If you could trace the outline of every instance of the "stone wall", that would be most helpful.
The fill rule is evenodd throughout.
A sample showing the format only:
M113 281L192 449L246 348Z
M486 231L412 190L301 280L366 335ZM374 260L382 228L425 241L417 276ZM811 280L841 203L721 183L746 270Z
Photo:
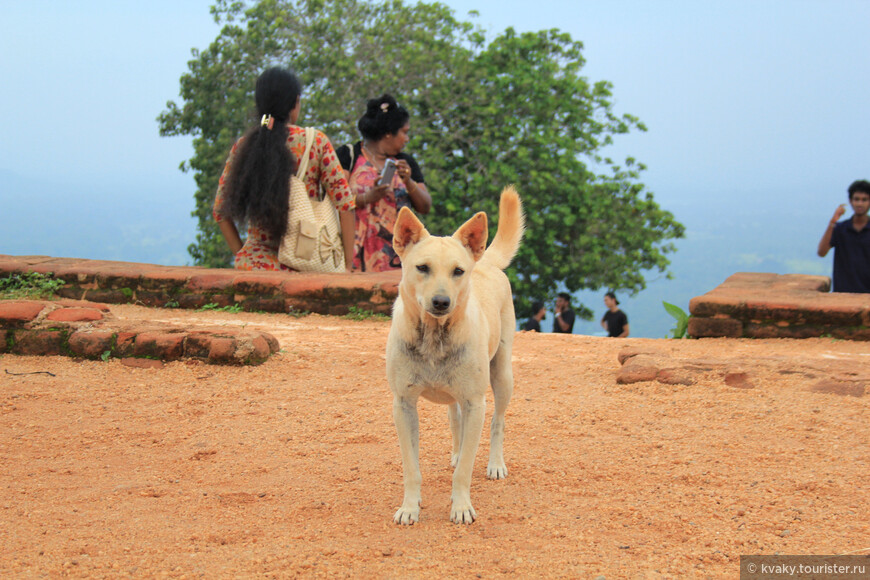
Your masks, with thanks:
M804 338L829 336L834 338L870 341L870 294L830 293L830 277L793 274L783 275L764 273L738 273L731 276L722 284L704 295L693 298L689 305L690 315L688 332L691 337Z

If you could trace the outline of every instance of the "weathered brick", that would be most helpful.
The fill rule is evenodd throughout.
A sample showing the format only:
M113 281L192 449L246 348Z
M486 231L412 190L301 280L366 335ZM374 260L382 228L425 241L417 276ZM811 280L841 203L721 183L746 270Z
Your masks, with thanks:
M117 335L114 352L115 356L122 357L128 357L133 355L137 333L130 331L119 331Z
M282 285L286 282L288 277L294 275L290 273L271 272L258 274L252 273L239 275L234 278L233 285L236 293L251 295L264 295L269 296L277 294L281 292Z
M22 327L26 324L35 320L46 306L46 304L38 301L4 301L0 303L0 324L8 328L18 328Z
M125 304L133 301L135 294L116 289L95 289L91 290L87 290L82 298L92 301L114 304Z
M236 363L235 357L234 357L237 345L236 340L232 338L219 337L215 336L210 339L208 362L215 364L219 364Z
M262 311L265 312L284 312L285 302L284 298L274 298L250 297L245 299L241 302L242 306L245 311L254 312ZM238 295L236 299L238 302Z
M193 275L187 283L187 288L195 293L220 292L231 290L233 286L233 280L236 274L231 269L220 273L206 273Z
M267 343L269 347L271 353L275 353L280 350L280 346L279 342L276 337L268 333L263 332L261 335Z
M68 322L72 323L81 322L89 322L103 320L103 314L98 310L90 308L76 308L68 307L57 309L51 312L46 316L46 320L58 322Z
M641 382L655 381L659 373L661 364L660 359L644 355L639 355L628 359L626 364L622 366L617 375L616 382L619 384L629 384Z
M144 332L137 335L133 347L133 357L151 357L163 360L176 360L182 357L184 352L184 342L186 335L182 332Z
M81 330L73 333L69 338L69 347L71 352L76 355L81 357L95 359L100 357L107 351L112 351L114 344L114 333L110 330Z
M14 334L14 344L12 350L13 353L23 355L59 355L64 354L66 342L67 333L63 331L45 330L16 330Z
M740 321L729 318L703 318L691 317L688 322L688 335L695 338L714 337L724 337L737 338L742 336L743 332L743 325Z

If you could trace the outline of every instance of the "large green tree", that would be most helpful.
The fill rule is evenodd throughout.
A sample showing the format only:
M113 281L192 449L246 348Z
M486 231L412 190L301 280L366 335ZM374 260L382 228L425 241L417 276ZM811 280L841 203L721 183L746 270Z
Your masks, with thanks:
M644 166L629 158L619 165L601 156L615 135L646 129L635 117L613 113L611 86L605 81L590 83L582 74L582 44L557 30L518 34L510 28L490 42L476 25L456 19L451 9L439 3L372 2L361 0L263 0L253 3L218 0L211 12L223 27L218 37L204 52L195 51L180 85L181 105L170 101L159 119L161 135L194 135L194 154L181 168L193 172L197 184L195 216L199 218L197 241L188 249L198 265L227 266L230 255L211 217L212 201L229 147L253 120L253 88L256 77L265 67L277 64L295 68L304 84L302 124L321 127L337 145L357 139L355 126L367 99L388 91L397 97L412 115L412 140L408 148L421 163L433 198L433 212L424 219L433 233L449 234L475 211L484 210L496 219L498 194L506 184L515 184L526 206L528 228L524 243L509 273L520 305L535 297L551 298L557 291L608 288L637 292L645 287L645 272L666 272L672 239L682 237L684 228L656 203L638 177Z

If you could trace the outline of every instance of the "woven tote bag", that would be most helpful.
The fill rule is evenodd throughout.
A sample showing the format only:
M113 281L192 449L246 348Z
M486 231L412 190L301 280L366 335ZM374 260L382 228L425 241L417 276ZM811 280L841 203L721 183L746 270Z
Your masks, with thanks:
M295 270L305 272L333 273L345 271L343 244L336 210L328 194L320 201L309 197L303 178L307 172L310 152L315 135L315 130L310 127L305 128L306 142L305 152L299 162L297 173L291 177L287 231L279 244L278 258L279 262Z

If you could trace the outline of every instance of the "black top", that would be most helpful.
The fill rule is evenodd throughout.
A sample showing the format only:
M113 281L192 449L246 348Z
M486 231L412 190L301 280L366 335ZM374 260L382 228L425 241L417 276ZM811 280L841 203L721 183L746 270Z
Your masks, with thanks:
M529 318L523 327L522 330L541 332L540 322L534 318Z
M553 333L563 333L572 334L575 318L575 312L569 308L564 311L557 314L553 324ZM559 318L568 324L568 330L562 330L559 324Z
M627 315L619 309L615 312L608 310L603 316L602 321L606 322L609 337L617 337L622 334L624 328L628 323Z
M856 231L853 226L853 217L837 223L832 233L831 240L831 246L835 248L833 270L833 292L861 293L870 293L870 224L866 225L861 231Z
M351 165L362 153L362 149L361 140L352 145L344 145L336 150L337 157L342 167L345 171L352 171ZM411 170L411 178L418 183L425 183L423 173L415 159L409 154L403 152L391 157L393 157L398 160L404 160L408 163Z

